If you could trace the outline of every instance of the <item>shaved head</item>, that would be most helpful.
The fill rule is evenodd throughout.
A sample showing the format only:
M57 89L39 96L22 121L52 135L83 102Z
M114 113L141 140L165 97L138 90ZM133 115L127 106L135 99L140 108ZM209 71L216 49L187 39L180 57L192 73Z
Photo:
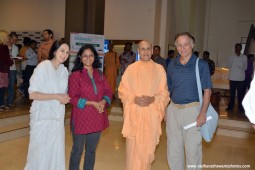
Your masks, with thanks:
M143 40L139 42L139 49L141 46L141 44L148 43L152 49L152 45L149 41L145 40Z
M140 60L144 62L146 62L150 61L152 53L152 45L149 41L145 40L143 40L139 42L138 52L140 56Z

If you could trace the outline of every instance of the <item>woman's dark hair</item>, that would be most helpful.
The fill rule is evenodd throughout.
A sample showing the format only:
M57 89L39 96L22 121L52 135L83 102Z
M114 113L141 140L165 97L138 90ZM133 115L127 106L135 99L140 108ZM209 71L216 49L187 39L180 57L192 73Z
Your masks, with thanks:
M80 69L80 72L83 68L84 67L82 62L81 59L82 54L85 50L89 49L93 52L94 56L95 56L94 61L92 65L93 68L99 68L100 66L100 62L98 54L96 50L93 45L89 44L86 44L82 46L79 50L77 54L76 58L74 62L74 66L72 70L72 72L79 71Z
M55 42L53 43L51 48L49 52L49 56L48 60L52 60L55 56L54 54L59 48L62 44L67 44L69 47L69 44L68 43L64 41L56 40L57 41L53 41ZM66 61L64 63L63 62L64 66L68 68L69 64L69 56Z

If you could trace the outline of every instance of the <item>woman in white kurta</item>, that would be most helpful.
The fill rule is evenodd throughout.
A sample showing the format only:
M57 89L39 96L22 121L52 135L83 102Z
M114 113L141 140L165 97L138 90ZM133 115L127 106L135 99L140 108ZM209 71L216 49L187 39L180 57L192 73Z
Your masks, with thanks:
M247 92L242 102L243 108L244 106L246 116L247 116L250 121L251 122L254 129L255 131L255 80L254 77L251 83L249 91ZM254 74L255 76L255 71Z
M68 73L67 69L63 64L69 56L69 46L65 43L61 44L59 41L55 41L50 49L49 59L42 62L37 66L30 80L29 94L29 98L33 100L33 102L30 111L30 140L26 165L25 170L65 170L65 159L64 124L65 106L69 101L70 99L67 93L68 77Z

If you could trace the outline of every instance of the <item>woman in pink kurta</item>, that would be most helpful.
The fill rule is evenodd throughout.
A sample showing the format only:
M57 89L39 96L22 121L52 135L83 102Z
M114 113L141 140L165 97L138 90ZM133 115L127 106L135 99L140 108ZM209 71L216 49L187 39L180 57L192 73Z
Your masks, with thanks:
M13 61L11 59L9 54L9 50L7 45L8 37L8 32L1 30L0 33L0 112L3 112L5 108L5 93L6 89L8 86L8 75L10 71L10 66L13 65Z
M69 170L79 170L79 166L82 153L85 145L85 150L84 169L94 169L95 156L96 148L102 131L109 126L108 117L106 110L106 107L110 105L112 96L112 91L110 86L106 80L102 72L96 69L99 63L98 53L92 45L88 44L82 47L77 54L77 56L73 70L71 75L69 79L69 94L71 98L72 109L71 118L71 127L73 135L73 145L70 158Z
M151 168L151 164L154 159L155 146L159 143L159 138L161 134L161 122L164 116L166 107L169 101L169 94L167 86L166 75L164 68L151 60L152 46L148 41L140 41L138 51L140 56L140 60L129 66L124 73L118 89L119 97L123 103L124 113L124 123L122 131L123 136L126 137L126 170L148 170Z

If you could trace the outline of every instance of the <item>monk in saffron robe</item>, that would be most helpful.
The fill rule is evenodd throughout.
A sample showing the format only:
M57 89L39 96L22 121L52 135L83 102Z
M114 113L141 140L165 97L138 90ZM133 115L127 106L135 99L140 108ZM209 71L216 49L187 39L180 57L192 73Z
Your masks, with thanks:
M166 77L166 73L163 67L151 60L152 48L152 44L147 41L141 41L139 44L138 50L140 57L140 61L137 61L129 66L124 73L118 89L119 97L123 103L124 115L124 122L122 132L123 136L126 137L126 170L150 170L152 161L154 160L154 154L156 146L159 142L159 138L161 134L161 122L165 114L165 109L169 101L169 95Z
M104 73L107 81L110 85L112 89L113 93L115 93L116 87L116 81L118 69L119 63L119 59L116 52L113 51L113 45L111 44L108 45L109 50L110 51L106 53L104 59L104 66L105 68Z

